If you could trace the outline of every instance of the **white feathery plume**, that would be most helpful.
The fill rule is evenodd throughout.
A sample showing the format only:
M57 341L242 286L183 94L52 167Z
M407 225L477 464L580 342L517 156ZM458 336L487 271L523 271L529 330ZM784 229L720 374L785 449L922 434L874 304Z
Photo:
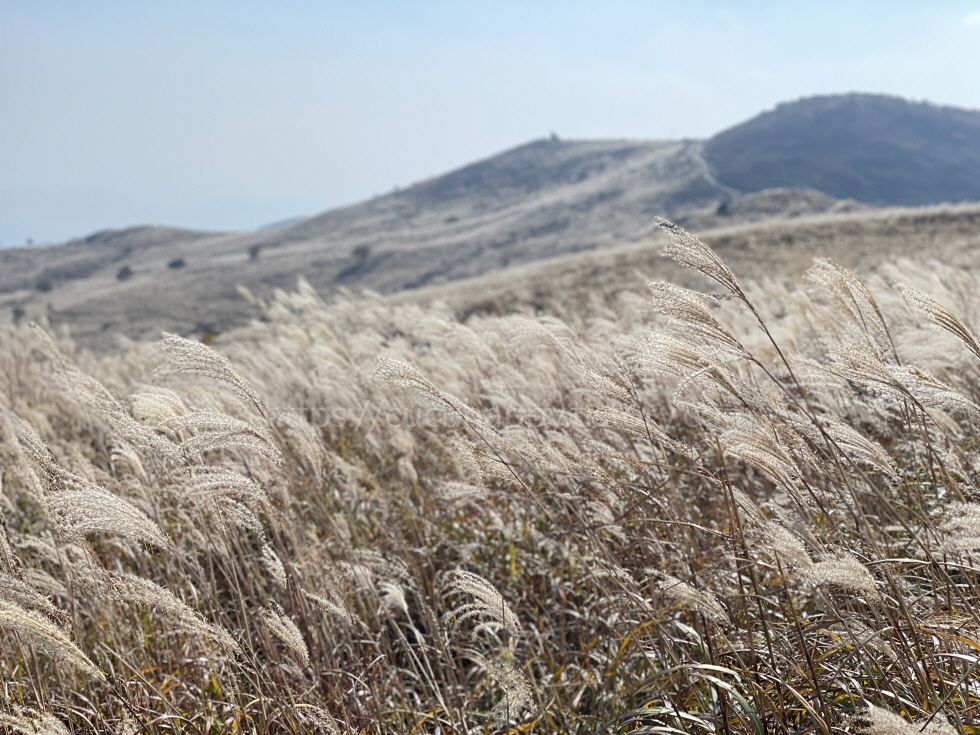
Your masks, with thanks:
M138 420L167 435L173 440L176 435L168 429L167 422L175 418L186 415L189 410L180 396L170 389L149 385L142 385L129 398L133 416Z
M980 407L968 398L924 371L914 366L894 366L889 369L896 380L900 381L908 392L926 408L940 408L947 411L960 413L965 412L975 416L980 415Z
M646 421L631 414L609 407L589 407L588 412L589 417L597 423L601 425L622 430L644 437L650 438L668 449L691 459L697 459L698 453L694 448L676 440L670 436L649 417Z
M867 336L867 344L879 358L892 349L888 330L879 307L873 295L865 284L853 271L830 259L824 258L816 258L805 276L806 280L825 289L831 296L838 307L837 314L842 313Z
M334 717L326 710L318 706L306 703L301 703L296 706L296 712L299 717L308 727L308 732L315 733L325 733L325 735L341 735L341 731Z
M720 435L719 442L727 455L745 461L762 471L773 483L790 492L799 499L798 488L799 468L785 448L781 446L771 430L767 430L745 414L735 417L732 426Z
M449 502L458 502L469 501L484 500L490 495L485 487L469 483L459 482L442 482L437 486L436 491L439 497Z
M0 600L0 628L17 633L24 642L56 660L67 663L95 678L104 679L103 674L68 637L61 629L45 617L34 611L28 610L9 600Z
M792 573L812 568L814 565L803 543L792 533L781 524L771 520L767 520L752 537L760 544L765 547L778 562Z
M70 732L60 720L50 713L43 713L28 709L17 708L17 714L0 713L0 724L8 728L10 732L22 733L24 735L70 735Z
M716 282L742 301L747 303L746 298L731 271L714 251L682 228L658 216L655 220L659 226L670 234L672 244L663 250L663 255L699 272Z
M129 502L100 487L64 471L59 471L57 479L65 489L51 491L45 499L48 512L60 530L66 537L77 541L92 533L111 533L160 548L173 548L173 541L144 513Z
M215 350L200 342L192 341L170 333L164 333L163 346L175 370L182 372L202 374L225 383L231 387L241 400L257 409L266 420L270 420L270 414L258 395L243 377L238 373L227 359Z
M109 532L161 548L172 548L172 542L158 526L130 502L87 480L56 465L46 447L32 428L25 424L20 427L18 439L27 446L30 458L40 471L40 479L43 484L43 495L38 497L62 534L76 540L89 533Z
M23 608L43 613L49 617L56 618L64 614L58 609L30 583L6 573L0 572L0 599L17 604ZM26 574L34 570L28 570ZM46 576L45 572L40 572Z
M932 298L921 292L904 284L895 284L912 310L959 338L976 357L980 358L980 342L967 326Z
M755 501L742 491L736 488L732 488L731 492L734 503L738 508L744 512L750 522L758 527L765 526L768 521Z
M946 536L940 546L939 552L953 552L972 551L980 548L980 503L968 503L952 502L945 507L938 529Z
M649 284L654 310L679 322L693 343L700 345L705 344L733 354L745 359L752 359L745 348L726 330L720 324L704 303L702 294L665 282L654 282Z
M877 354L851 346L844 348L836 348L830 350L832 365L825 369L832 373L864 385L872 384L878 386L881 390L904 397L908 395L907 389L890 371Z
M499 665L484 659L482 663L489 673L498 683L504 691L503 696L491 711L492 720L499 725L512 724L533 708L533 693L523 673L509 661Z
M402 586L396 583L388 581L383 581L378 583L377 588L381 594L380 598L381 606L384 610L401 612L407 615L409 614L408 605L404 590Z
M134 419L128 410L97 380L81 371L63 356L49 335L39 328L38 332L45 350L56 366L56 370L53 377L68 397L78 402L105 418L114 429L134 447L146 447L152 450L155 455L163 459L173 459L175 455L174 447L166 439Z
M104 573L109 594L120 600L154 607L160 613L170 618L180 627L193 634L201 636L217 644L228 653L234 653L239 647L230 634L224 629L207 621L168 590L153 582L133 574L121 572L117 573Z
M271 608L263 611L262 616L269 630L287 646L300 660L305 667L310 665L309 652L301 631L277 603L271 602Z
M826 558L803 571L802 575L805 580L816 586L834 586L857 592L864 592L877 595L877 588L873 577L865 566L851 555L846 553L841 553L833 556Z
M423 376L414 368L406 363L383 356L376 361L375 375L383 380L410 388L426 397L438 405L442 405L454 412L464 421L474 429L485 435L496 433L481 415L458 398L439 389Z
M520 622L495 587L488 581L476 574L460 569L455 569L446 576L446 590L474 597L474 602L459 604L445 615L452 619L451 627L456 628L464 621L471 618L483 619L473 634L484 628L493 632L497 629L503 629L515 636L520 629Z
M940 714L915 723L910 723L899 715L876 705L868 703L866 708L851 716L848 723L848 731L865 735L956 735L957 730Z
M186 452L198 453L227 447L236 446L253 449L274 462L279 463L283 461L282 452L278 444L269 432L250 423L219 412L207 410L195 410L183 415L173 417L162 424L166 430L178 438L180 447Z
M634 359L639 368L650 372L678 377L682 381L677 389L678 393L690 382L703 378L710 381L735 397L742 397L746 392L745 386L723 363L708 356L701 347L693 345L667 332L659 331L646 335L633 343Z
M266 497L265 491L256 482L231 469L215 466L191 466L172 474L171 478L180 496L196 503L202 503L222 498L250 501L258 501Z
M268 543L263 542L261 552L262 559L271 577L282 589L286 589L287 585L287 577L285 568L282 561Z
M353 624L356 619L351 611L339 601L329 599L311 592L303 591L304 597L325 612L337 619L348 625Z
M655 570L647 570L659 578L658 588L677 604L686 609L698 612L714 622L721 624L727 624L731 622L727 612L716 596L709 591L698 589L686 582L666 573Z
M839 449L852 459L869 464L897 482L899 477L892 459L881 445L835 417L827 416L823 422L823 428L827 435Z

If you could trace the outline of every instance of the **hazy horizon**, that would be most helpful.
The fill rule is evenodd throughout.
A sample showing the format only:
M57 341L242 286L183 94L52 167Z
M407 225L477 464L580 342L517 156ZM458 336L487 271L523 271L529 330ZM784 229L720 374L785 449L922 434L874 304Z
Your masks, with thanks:
M76 5L63 2L0 3L0 245L63 241L102 229L149 224L236 231L348 204L402 187L554 132L564 138L703 138L783 102L818 94L869 92L974 109L980 106L980 2L825 4L803 7L771 2L658 2L490 4L376 2L369 4L295 2L272 6L249 2L139 6L113 1Z

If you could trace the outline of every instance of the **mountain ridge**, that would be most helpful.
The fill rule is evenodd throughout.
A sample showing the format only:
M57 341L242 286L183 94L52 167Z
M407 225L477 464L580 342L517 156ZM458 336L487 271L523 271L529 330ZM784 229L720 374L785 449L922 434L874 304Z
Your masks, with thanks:
M887 95L855 93L843 95L818 95L783 104L717 134L705 143L705 157L719 181L746 192L776 187L803 187L819 190L840 198L851 198L882 206L912 206L980 200L980 111L910 101Z
M119 332L133 338L151 337L163 329L189 334L224 330L256 315L242 301L235 286L242 285L263 299L279 288L292 288L300 274L324 296L340 288L388 292L432 286L555 256L641 242L650 237L654 216L663 216L695 231L778 218L812 217L860 210L871 205L810 186L804 177L783 186L778 176L754 190L735 176L747 159L728 155L745 140L745 150L760 150L759 135L768 136L768 150L784 150L821 132L812 128L836 115L877 119L866 106L912 111L914 119L938 110L939 120L919 130L943 132L951 114L947 109L868 94L807 98L782 105L704 141L562 140L553 137L532 141L394 192L275 227L247 232L208 232L148 226L100 232L53 247L0 250L0 309L20 318L45 316L54 323L67 323L84 344L108 350ZM891 164L900 167L903 151L911 150L919 169L939 170L949 162L949 141L943 139L930 159L930 147L893 146ZM786 154L782 157L818 167L827 182L834 170L856 166L847 156L813 161ZM980 112L962 110L953 115L956 125L980 128ZM798 131L785 121L809 118Z

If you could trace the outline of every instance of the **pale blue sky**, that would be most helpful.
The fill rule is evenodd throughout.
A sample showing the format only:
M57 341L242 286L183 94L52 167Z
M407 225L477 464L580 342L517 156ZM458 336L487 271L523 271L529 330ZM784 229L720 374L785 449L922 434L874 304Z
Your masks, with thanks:
M980 109L980 2L857 2L562 1L278 2L0 0L0 243L52 242L106 228L149 222L217 229L243 229L356 201L414 182L555 131L565 138L671 138L707 136L783 101L820 93L867 91Z

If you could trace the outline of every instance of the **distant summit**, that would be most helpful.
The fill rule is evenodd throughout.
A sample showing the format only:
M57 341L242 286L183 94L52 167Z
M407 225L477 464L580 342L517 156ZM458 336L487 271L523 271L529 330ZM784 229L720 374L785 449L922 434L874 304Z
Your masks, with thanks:
M980 111L911 102L895 97L867 93L811 97L783 104L748 121L717 134L706 143L703 155L719 182L745 193L779 187L816 189L836 197L854 199L878 205L915 205L980 200Z

